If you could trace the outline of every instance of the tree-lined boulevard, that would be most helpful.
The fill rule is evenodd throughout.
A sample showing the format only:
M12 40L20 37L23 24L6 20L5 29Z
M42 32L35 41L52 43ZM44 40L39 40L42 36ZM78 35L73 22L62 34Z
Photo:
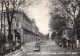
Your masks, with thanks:
M18 53L12 54L14 56L79 56L80 54L80 52L75 50L76 49L70 49L61 47L53 41L49 42L50 41L46 41L47 44L43 45L41 45L41 51L35 52L34 53L34 48L35 42L27 43L23 46L22 45L23 49L23 50ZM10 56L12 55L7 55Z
M79 56L80 52L80 0L0 0L0 56Z

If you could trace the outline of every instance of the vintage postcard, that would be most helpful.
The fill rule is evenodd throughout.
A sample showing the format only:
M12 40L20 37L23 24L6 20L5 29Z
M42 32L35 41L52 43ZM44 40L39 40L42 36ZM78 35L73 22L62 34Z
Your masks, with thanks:
M80 0L0 0L0 56L80 56Z

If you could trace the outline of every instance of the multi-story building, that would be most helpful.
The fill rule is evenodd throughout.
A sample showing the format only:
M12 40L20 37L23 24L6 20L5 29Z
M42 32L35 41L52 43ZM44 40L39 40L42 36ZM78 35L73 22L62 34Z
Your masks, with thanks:
M13 22L12 26L13 24L12 29L17 29L18 33L19 31L21 35L22 40L21 38L22 42L25 42L36 41L36 37L38 34L39 30L35 23L34 19L29 19L24 12L18 11L16 11L16 14L15 12Z
M34 20L28 18L24 12L20 11L15 11L14 16L12 17L14 17L12 21L12 28L11 26L13 36L13 40L15 40L15 36L14 31L15 29L20 33L21 37L21 42L25 42L36 41L36 37L40 35L38 35L39 30L37 26L36 25ZM8 31L8 25L7 18L5 18L5 24L6 22L5 29L6 34L5 34L7 37L8 33L7 35Z

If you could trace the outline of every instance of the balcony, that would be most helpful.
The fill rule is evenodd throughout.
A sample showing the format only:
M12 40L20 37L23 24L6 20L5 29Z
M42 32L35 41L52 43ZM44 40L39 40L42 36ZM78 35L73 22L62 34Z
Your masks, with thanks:
M22 26L24 27L22 28L25 28L26 30L33 31L31 29L31 25L26 22L24 22Z

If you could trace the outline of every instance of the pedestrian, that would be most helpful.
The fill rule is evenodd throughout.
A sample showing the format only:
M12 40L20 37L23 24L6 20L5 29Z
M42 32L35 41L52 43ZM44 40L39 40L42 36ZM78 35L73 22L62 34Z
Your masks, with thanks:
M71 40L72 48L73 49L74 45L73 47L74 43L74 38L72 36Z
M67 39L63 38L63 47L66 47L66 40Z
M68 41L68 47L70 47L70 38Z
M23 47L21 47L21 51L23 51Z
M66 43L67 41L66 45L67 43L67 47L70 47L70 39L68 35L66 38Z
M16 42L14 40L13 43L13 51L15 51Z

